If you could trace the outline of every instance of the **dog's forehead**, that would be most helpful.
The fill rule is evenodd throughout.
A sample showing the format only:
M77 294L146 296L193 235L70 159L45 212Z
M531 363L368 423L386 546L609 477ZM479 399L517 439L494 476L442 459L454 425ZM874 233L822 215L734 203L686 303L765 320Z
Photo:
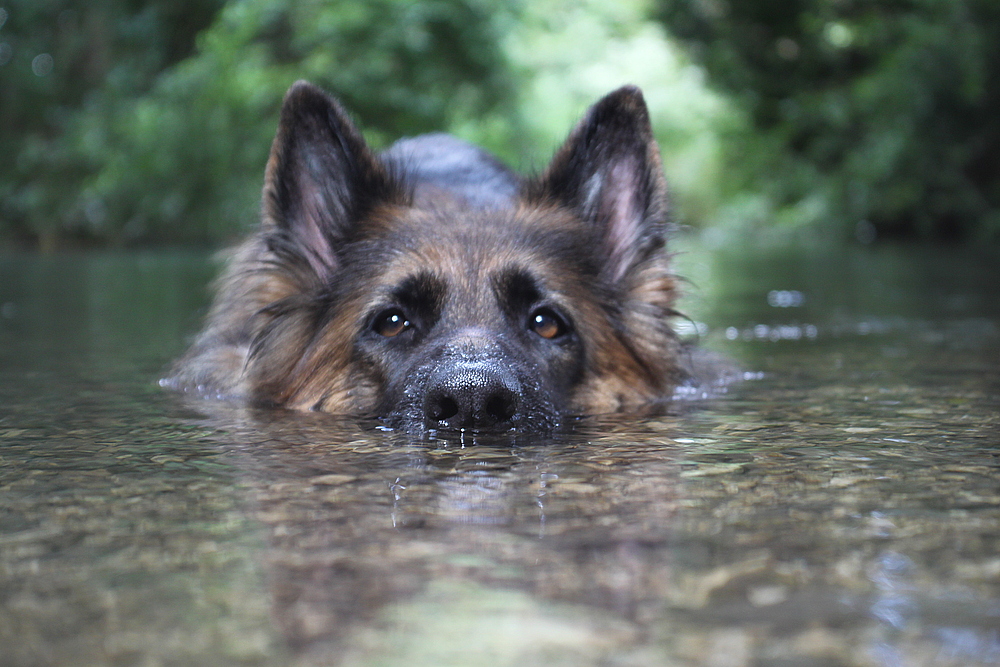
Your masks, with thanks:
M578 220L557 209L514 208L497 210L450 206L431 209L417 208L398 211L383 223L378 240L387 252L384 279L390 282L412 275L428 272L443 277L456 288L480 289L490 277L514 269L534 268L555 278L571 263L576 269L586 268L586 260L593 250L588 231Z

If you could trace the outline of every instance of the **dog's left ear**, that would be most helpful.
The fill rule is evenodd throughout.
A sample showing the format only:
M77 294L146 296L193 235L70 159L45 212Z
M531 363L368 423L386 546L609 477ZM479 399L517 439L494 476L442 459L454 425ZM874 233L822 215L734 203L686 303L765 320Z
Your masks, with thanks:
M280 231L271 237L272 244L283 242L283 249L306 260L316 276L322 279L329 278L337 269L337 256L341 243L351 235L361 219L378 203L388 203L401 196L399 187L369 149L361 135L339 103L316 86L300 80L289 89L283 103L278 130L272 146L267 168L263 196L264 228Z
M663 246L667 209L666 187L658 148L653 138L648 112L641 90L634 86L625 86L607 95L592 106L556 154L545 173L537 180L529 184L527 197L535 203L554 200L572 210L581 218L594 225L604 245L607 273L612 280L619 281L638 263Z

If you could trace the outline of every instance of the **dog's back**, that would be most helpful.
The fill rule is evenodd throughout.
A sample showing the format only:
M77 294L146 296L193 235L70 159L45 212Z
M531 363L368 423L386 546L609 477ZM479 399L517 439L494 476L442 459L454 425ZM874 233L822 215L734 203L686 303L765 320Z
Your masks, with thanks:
M514 206L520 186L520 178L492 155L481 148L445 133L434 133L399 140L380 155L381 159L391 171L399 174L413 187L414 204L418 206L428 205L445 195L473 208L499 209Z

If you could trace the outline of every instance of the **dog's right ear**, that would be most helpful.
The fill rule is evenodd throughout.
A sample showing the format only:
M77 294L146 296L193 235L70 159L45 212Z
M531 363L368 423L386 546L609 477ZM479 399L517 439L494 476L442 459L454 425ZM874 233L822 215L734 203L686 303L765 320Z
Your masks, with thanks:
M318 278L329 278L337 267L337 249L356 224L378 203L391 201L399 198L399 188L367 146L363 138L339 103L316 86L300 80L290 88L284 99L278 130L272 146L267 166L263 196L263 225L279 229L284 252L292 251L307 261Z
M527 193L529 200L540 202L554 200L576 212L582 220L590 224L601 240L607 274L616 282L628 276L639 263L663 247L667 215L667 197L659 150L653 135L647 108L641 91L636 86L624 86L607 95L592 106L571 133L543 175L528 184Z

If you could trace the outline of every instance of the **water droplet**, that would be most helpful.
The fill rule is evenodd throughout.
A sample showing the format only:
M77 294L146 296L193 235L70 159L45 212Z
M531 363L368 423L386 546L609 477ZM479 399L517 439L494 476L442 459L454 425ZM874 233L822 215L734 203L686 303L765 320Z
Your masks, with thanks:
M48 75L52 71L54 64L54 59L49 53L43 53L36 56L32 61L31 65L32 71L36 76L43 77Z
M850 46L854 39L854 34L851 28L844 23L838 22L831 22L826 25L824 29L824 35L829 43L836 48L846 48Z
M778 54L782 59L790 61L795 60L800 56L800 48L797 42L787 37L782 37L776 41L776 50Z
M855 238L861 243L867 245L873 243L877 237L877 229L869 220L860 220L855 227Z
M792 307L799 307L803 305L805 301L805 297L803 293L797 290L771 290L767 296L767 301L770 306L775 307L787 308Z

